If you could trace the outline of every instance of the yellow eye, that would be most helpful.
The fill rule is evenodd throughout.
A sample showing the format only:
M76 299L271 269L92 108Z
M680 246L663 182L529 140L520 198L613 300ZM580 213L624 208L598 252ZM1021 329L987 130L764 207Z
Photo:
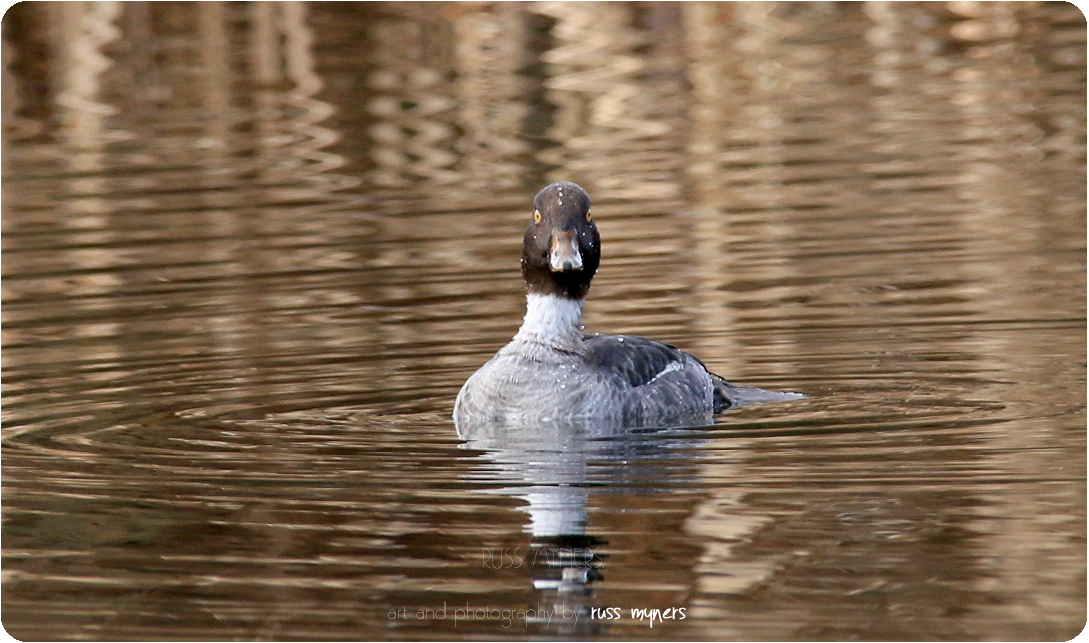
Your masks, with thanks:
M586 215L586 221L588 222L592 221L592 216L591 211L592 210L588 209Z
M542 219L542 216L539 210L535 210L534 213L534 222L536 223L540 223Z

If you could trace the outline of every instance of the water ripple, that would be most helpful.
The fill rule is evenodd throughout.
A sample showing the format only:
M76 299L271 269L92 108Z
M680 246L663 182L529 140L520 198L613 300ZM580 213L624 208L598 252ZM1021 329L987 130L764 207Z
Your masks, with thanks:
M1072 5L562 4L512 5L20 3L4 15L3 289L4 627L21 639L441 639L530 637L643 640L1070 638L1084 622L1085 514L1085 21ZM449 416L459 385L515 332L525 309L517 258L534 191L555 177L586 184L604 241L603 262L586 309L587 330L644 334L677 344L738 383L806 392L807 400L728 412L709 426L615 430L589 425L457 433ZM567 609L567 613L456 622L436 609ZM630 608L685 608L688 618L646 625ZM617 621L587 618L605 605L625 610Z

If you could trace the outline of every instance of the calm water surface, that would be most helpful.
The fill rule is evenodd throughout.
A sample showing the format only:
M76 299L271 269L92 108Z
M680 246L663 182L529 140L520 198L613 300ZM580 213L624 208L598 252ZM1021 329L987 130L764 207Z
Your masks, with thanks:
M3 17L3 626L19 639L1069 639L1086 625L1086 21L1067 4L243 4L23 3ZM808 393L809 399L730 412L713 426L605 433L592 425L457 434L449 417L460 383L514 333L524 311L517 256L533 193L559 178L580 182L592 195L605 249L587 311L587 330L648 334L692 351L735 382Z

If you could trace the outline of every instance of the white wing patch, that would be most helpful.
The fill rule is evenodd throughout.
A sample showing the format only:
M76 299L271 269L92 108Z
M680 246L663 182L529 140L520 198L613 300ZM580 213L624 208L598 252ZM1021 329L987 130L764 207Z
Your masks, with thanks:
M683 368L683 363L679 361L671 361L666 365L664 369L654 376L651 380L646 383L646 385L652 384L660 378L672 372L680 370Z

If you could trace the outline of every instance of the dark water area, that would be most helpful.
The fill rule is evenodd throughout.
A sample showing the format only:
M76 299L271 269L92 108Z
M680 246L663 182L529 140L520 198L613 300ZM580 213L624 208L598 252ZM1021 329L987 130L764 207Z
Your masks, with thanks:
M2 623L19 640L246 639L1069 640L1086 624L1086 18L1063 3L680 3L25 3L3 16L2 259ZM647 335L688 350L735 383L807 393L808 399L729 411L712 426L603 433L591 425L458 434L449 415L460 384L515 333L525 308L517 258L533 195L548 181L575 180L589 191L603 242L602 265L587 303L586 330Z

